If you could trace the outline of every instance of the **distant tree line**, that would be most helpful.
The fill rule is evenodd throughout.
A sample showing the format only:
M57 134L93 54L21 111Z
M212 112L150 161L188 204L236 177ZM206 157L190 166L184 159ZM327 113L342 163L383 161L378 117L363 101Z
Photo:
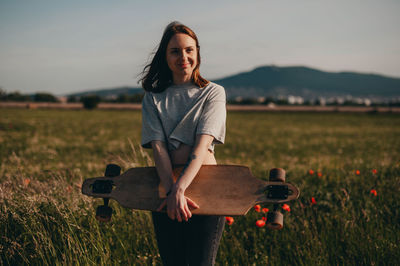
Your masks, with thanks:
M7 101L26 102L30 101L37 102L59 102L57 98L58 97L56 97L49 93L37 93L30 95L22 94L18 91L14 92L7 93L7 92L0 88L0 101Z
M121 94L115 97L101 97L97 95L85 95L80 97L76 96L69 96L67 100L68 103L82 102L85 108L88 109L92 109L97 107L97 106L100 102L117 103L141 103L143 98L144 94L141 93L139 94L130 95L126 94Z
M99 102L120 103L141 103L144 95L143 93L138 93L140 94L135 94L131 95L127 94L122 94L112 97L103 97L96 95L91 95L77 96L71 95L73 96L68 96L67 101L72 103L77 102L82 102L84 98L85 99L89 97L90 98L96 98Z
M71 96L67 96L67 102L72 103L76 103L80 102L84 103L88 103L89 106L96 105L101 102L118 103L141 103L143 98L144 94L141 93L139 94L130 95L126 94L122 94L112 97L102 97L97 95ZM21 93L17 91L12 92L8 92L0 88L0 101L19 102L61 102L58 98L50 93L37 93L30 95Z
M340 100L333 98L324 99L323 97L312 99L305 99L300 101L292 102L289 97L279 97L275 98L267 95L267 97L251 98L238 97L228 100L228 104L239 105L266 105L270 104L281 105L313 105L342 106L366 106L366 101L360 101L360 98ZM78 96L72 95L67 97L67 102L72 103L83 103L84 107L90 109L96 108L100 102L115 103L141 103L144 95L143 93L133 94L134 95L124 94L110 96L88 95ZM60 102L58 98L52 94L43 92L30 95L22 94L18 91L14 92L7 92L0 87L0 101L29 102ZM400 106L400 97L384 101L369 101L369 106Z

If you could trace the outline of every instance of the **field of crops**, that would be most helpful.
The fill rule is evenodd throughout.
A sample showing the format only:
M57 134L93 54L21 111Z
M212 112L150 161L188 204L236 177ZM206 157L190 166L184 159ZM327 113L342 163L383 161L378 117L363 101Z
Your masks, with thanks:
M234 217L233 223L226 226L217 258L217 265L293 265L338 264L353 265L398 264L400 260L400 114L299 113L228 112L226 144L215 147L218 163L248 165L256 177L267 179L267 170L274 167L286 168L288 181L300 187L302 193L298 201L289 203L290 210L282 210L285 214L284 228L278 231L256 226L256 221L261 219L265 213L252 210L245 217ZM101 199L92 199L81 194L80 185L85 178L102 175L107 163L117 163L125 170L132 167L153 165L151 152L140 147L141 111L71 110L44 110L0 109L0 265L30 264L87 264L91 265L128 264L159 265L160 261L149 212L127 210L111 200L111 205L114 210L112 223L100 224L94 217L95 207L101 203Z

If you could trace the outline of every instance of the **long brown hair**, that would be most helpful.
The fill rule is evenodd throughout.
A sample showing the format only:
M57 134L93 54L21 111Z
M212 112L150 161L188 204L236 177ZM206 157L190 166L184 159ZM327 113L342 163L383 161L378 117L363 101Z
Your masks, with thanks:
M173 22L168 25L164 31L162 38L157 50L154 54L154 56L150 64L146 65L143 70L142 75L143 76L140 80L142 84L143 89L147 91L158 93L163 91L172 84L172 72L168 66L166 59L166 52L168 44L170 40L175 34L180 33L186 34L195 40L197 49L197 65L194 69L192 75L192 82L199 87L203 87L210 82L202 77L201 77L199 69L201 60L200 57L200 48L198 40L196 34L188 27L178 22Z

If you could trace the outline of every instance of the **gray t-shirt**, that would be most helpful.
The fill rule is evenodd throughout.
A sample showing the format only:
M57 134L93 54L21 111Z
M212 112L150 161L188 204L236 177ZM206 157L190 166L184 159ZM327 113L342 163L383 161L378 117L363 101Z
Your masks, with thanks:
M165 91L158 93L146 92L142 104L142 138L141 145L145 148L151 148L151 141L158 140L166 142L169 150L177 149L181 143L194 146L196 135L201 134L206 134L214 137L213 144L208 148L214 152L214 144L220 144L224 143L226 127L226 97L224 87L211 82L202 89L193 84L185 85L175 85L168 87Z

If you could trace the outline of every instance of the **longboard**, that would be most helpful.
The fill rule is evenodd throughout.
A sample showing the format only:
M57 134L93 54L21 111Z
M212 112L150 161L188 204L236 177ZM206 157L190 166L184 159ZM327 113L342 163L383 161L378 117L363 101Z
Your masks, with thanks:
M200 208L192 210L192 214L203 215L219 215L230 216L245 215L255 204L264 203L281 204L298 198L300 193L298 188L291 184L285 182L285 170L278 168L272 169L270 175L270 181L265 181L253 176L249 168L244 166L228 165L203 165L190 185L184 194L198 204ZM160 181L155 167L141 167L137 168L132 168L120 175L118 173L111 174L112 177L104 177L90 178L85 180L82 186L82 193L88 196L107 199L108 204L108 198L114 199L124 207L134 209L143 210L156 211L166 197L166 192ZM174 177L176 178L182 170L182 167L174 169ZM119 166L113 165L114 169Z

